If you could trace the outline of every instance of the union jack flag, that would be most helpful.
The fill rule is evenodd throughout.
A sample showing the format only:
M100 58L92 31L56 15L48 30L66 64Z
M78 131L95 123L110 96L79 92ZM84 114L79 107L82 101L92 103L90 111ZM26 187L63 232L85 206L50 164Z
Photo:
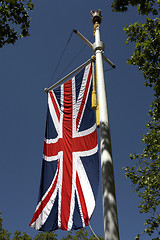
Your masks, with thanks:
M99 173L98 149L96 128L94 112L91 107L91 89L92 81L91 64L88 64L81 72L71 79L54 90L48 93L48 108L44 146L42 171L40 189L38 204L31 222L30 226L38 230L45 231L52 231L56 229L68 230L77 229L87 226L94 209L98 185Z

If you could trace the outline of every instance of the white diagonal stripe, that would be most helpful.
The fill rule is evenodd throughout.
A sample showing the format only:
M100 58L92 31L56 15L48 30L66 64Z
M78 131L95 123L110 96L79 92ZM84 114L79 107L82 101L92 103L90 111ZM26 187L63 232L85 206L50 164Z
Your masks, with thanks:
M76 156L76 167L80 182L83 193L84 196L87 209L89 218L90 218L92 214L95 207L95 200L93 192L89 181L87 175L80 158L77 153Z

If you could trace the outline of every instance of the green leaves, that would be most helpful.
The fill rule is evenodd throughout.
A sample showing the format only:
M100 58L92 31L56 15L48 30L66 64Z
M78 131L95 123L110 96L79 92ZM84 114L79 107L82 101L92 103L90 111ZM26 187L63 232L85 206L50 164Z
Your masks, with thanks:
M7 231L8 230L3 229L2 224L1 211L0 214L0 239L3 240L10 240L10 236L12 234Z
M54 232L45 232L47 233L42 232L38 234L32 239L35 240L57 240L57 234Z
M120 12L126 12L128 10L128 6L137 6L137 11L139 15L146 15L150 14L157 15L160 9L160 1L158 0L126 0L114 0L114 1L111 6L112 6L113 11Z
M16 0L5 0L6 3L10 3L15 4Z
M138 14L151 16L152 17L147 17L144 23L137 22L125 27L124 30L128 36L126 43L134 43L135 47L131 57L127 61L128 64L136 65L140 71L142 71L145 81L144 86L153 88L155 98L149 111L150 119L146 125L147 133L142 136L142 142L145 147L141 154L131 154L130 157L134 166L124 168L126 178L130 179L134 190L140 198L139 209L140 213L146 213L150 216L144 223L145 228L142 234L146 233L150 236L154 236L151 240L158 240L160 236L160 215L159 211L160 201L160 18L153 18L154 15L158 15L160 11L160 0L144 0L146 1L138 0L115 0L112 4L113 11L122 12L127 11L129 6L137 6ZM140 239L141 234L138 234L137 239ZM155 237L156 233L158 237Z
M29 10L33 10L34 6L34 5L31 0L26 1L20 0L1 0L0 3L0 48L7 44L13 44L20 38L29 36L30 19L28 13L27 9Z
M16 231L14 234L14 236L12 240L32 240L32 237L31 237L26 233L24 231L22 236L20 231Z
M131 167L124 168L126 177L130 179L135 192L136 192L141 199L140 203L139 208L140 213L150 213L151 217L146 220L144 224L145 228L144 232L150 236L156 232L158 232L158 236L160 234L158 231L160 224L160 215L158 207L160 206L160 115L160 109L159 111L160 103L159 98L156 98L154 102L151 105L151 109L149 112L151 119L146 126L148 130L147 134L143 135L142 141L146 146L141 154L136 154L130 155L131 161L135 161L135 165ZM152 238L155 239L157 238Z
M21 233L20 231L16 231L14 234L14 238L13 236L12 240L57 240L57 234L54 232L40 232L34 237L33 238L29 236L26 232ZM97 237L96 237L92 234L89 235L87 230L85 229L87 228L84 228L77 230L73 236L72 233L73 232L68 232L68 234L66 236L62 237L62 240L97 240ZM0 240L10 240L10 236L11 234L6 230L2 228L2 223L1 212L0 215ZM99 236L98 237L99 240L105 240Z
M145 79L146 79L145 86L149 86L154 88L155 93L155 97L160 95L160 54L159 56L160 48L160 20L159 18L151 19L147 18L145 24L137 23L127 26L124 30L128 36L127 41L127 43L131 42L135 42L135 49L130 59L126 60L130 64L137 65L139 69L140 70L141 70Z
M69 232L64 238L63 236L61 240L97 240L97 239L96 237L92 235L88 236L88 230L87 232L86 228L81 228L83 229L78 229L80 230L76 231L74 236L73 237L72 232ZM105 240L99 236L98 235L99 240Z

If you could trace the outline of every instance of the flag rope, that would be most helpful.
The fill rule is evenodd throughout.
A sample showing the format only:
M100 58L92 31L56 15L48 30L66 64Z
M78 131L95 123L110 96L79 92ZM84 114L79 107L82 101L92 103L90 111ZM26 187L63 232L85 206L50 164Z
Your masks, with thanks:
M100 240L93 230L89 222L89 225L90 229L95 237L99 240Z
M49 85L53 79L57 70L59 66L63 56L68 45L70 41L73 34L73 29L66 44L63 50L58 62L53 73L51 78L48 84Z

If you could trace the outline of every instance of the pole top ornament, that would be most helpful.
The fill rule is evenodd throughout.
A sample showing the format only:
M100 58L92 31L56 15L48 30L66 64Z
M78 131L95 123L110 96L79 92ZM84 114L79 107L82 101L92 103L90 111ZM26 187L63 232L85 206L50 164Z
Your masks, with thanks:
M102 21L101 10L100 9L97 11L92 11L94 10L91 11L92 19L93 24L98 23L99 25Z

